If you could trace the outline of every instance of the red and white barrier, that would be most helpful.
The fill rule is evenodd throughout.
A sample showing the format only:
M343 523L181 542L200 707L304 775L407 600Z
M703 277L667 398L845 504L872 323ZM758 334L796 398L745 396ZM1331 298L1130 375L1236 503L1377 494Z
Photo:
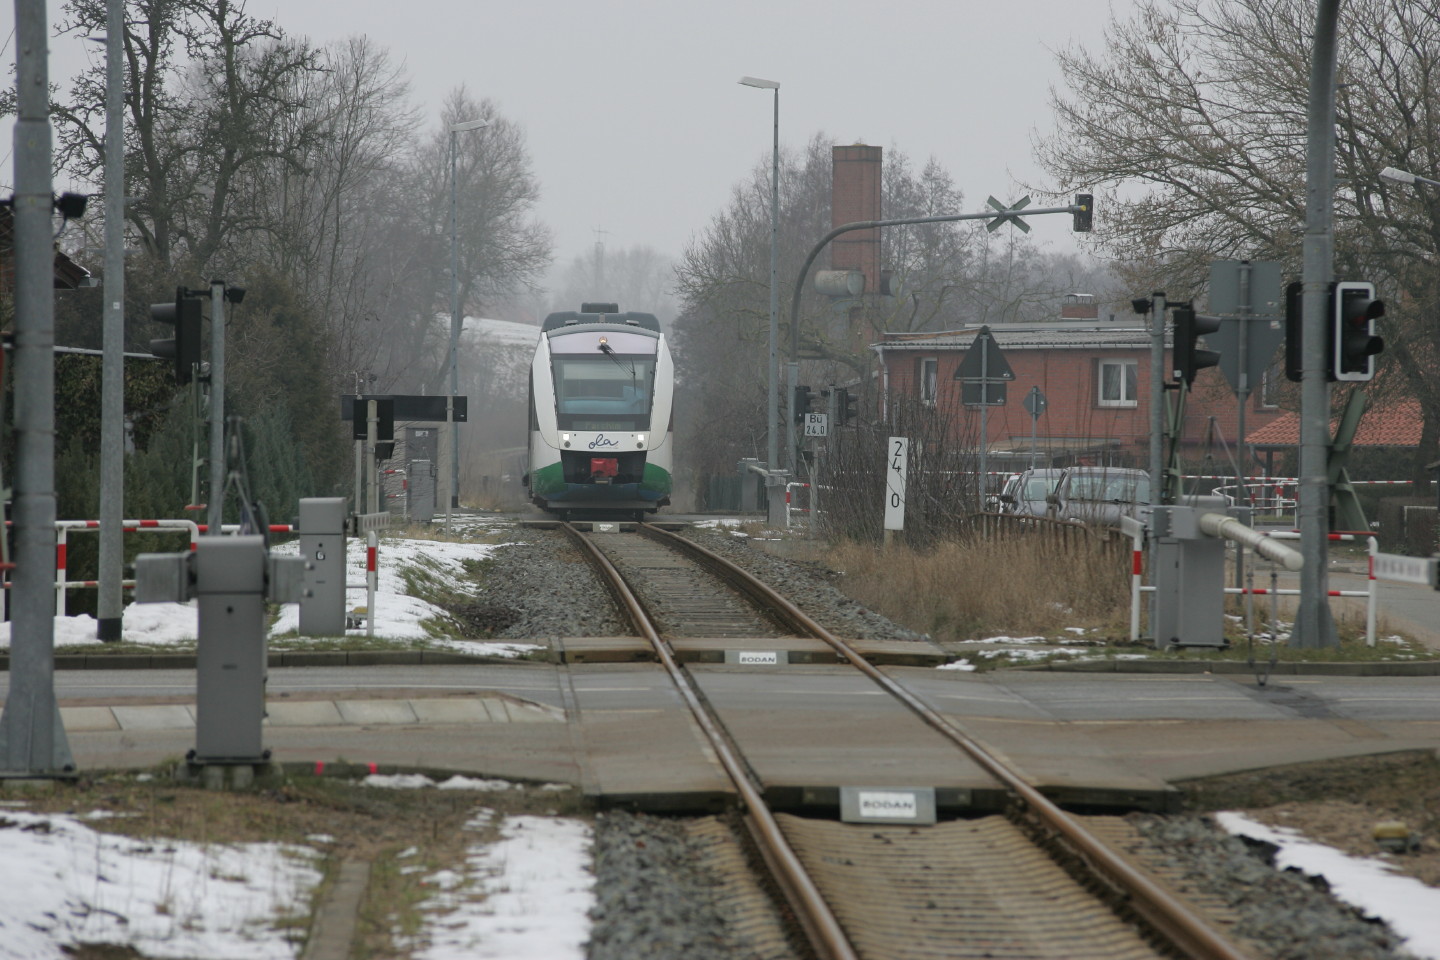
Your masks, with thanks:
M1329 542L1368 540L1367 590L1327 590L1328 597L1366 598L1366 644L1374 647L1376 640L1378 597L1375 558L1378 551L1378 541L1373 535L1363 532L1334 532L1327 535ZM1130 640L1135 643L1139 641L1141 593L1155 592L1155 587L1142 585L1144 528L1138 527L1133 535L1131 597ZM1235 595L1299 596L1301 591L1297 589L1282 589L1225 587L1223 593ZM1262 536L1278 540L1299 540L1300 532L1293 531L1256 531Z
M98 530L101 525L99 520L61 520L55 522L56 534L56 610L58 615L66 615L66 590L99 586L98 580L69 581L67 577L68 549L68 536L71 531L83 531ZM156 520L121 520L122 530L127 533L173 531L179 529L187 530L190 534L190 550L197 550L200 527L194 521L179 519L160 519ZM134 580L122 581L122 586L134 586Z

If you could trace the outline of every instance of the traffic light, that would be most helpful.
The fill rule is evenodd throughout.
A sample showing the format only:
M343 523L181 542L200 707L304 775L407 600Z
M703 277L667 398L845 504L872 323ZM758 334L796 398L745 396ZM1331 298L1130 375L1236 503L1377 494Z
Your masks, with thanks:
M1093 228L1093 194L1083 193L1077 195L1075 199L1075 205L1081 209L1073 212L1072 231L1077 232L1091 232Z
M1384 340L1374 334L1374 321L1385 314L1384 302L1375 298L1375 285L1369 282L1343 281L1331 285L1331 353L1334 381L1368 381L1374 377L1374 357L1384 350Z
M184 287L178 287L174 303L152 304L150 308L151 317L154 321L174 326L176 335L172 338L151 340L149 344L151 355L174 360L174 374L177 384L183 385L191 382L194 368L200 363L201 351L201 300L188 298Z
M1198 315L1189 304L1176 305L1173 310L1174 328L1174 341L1172 362L1173 378L1189 385L1193 383L1198 370L1218 365L1220 358L1219 352L1200 348L1198 344L1199 338L1218 330L1221 322L1219 318Z
M795 385L793 394L791 412L793 420L797 425L803 423L805 414L809 411L811 388L805 385Z
M836 387L836 396L837 425L845 425L857 418L858 397L850 394L848 388Z

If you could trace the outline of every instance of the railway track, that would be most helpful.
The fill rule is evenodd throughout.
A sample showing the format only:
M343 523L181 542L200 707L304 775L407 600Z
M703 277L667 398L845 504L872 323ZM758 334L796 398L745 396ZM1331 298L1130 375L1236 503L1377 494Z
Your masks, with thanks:
M1169 956L1233 960L1247 955L1154 876L1120 853L1084 821L1061 810L1015 771L905 687L745 571L687 539L649 525L638 525L638 534L585 535L570 523L562 528L595 567L638 635L647 638L736 789L750 834L819 958L996 957L1114 958ZM805 818L771 810L757 775L670 647L667 636L810 636L823 642L995 779L1011 798L1007 815L947 821L924 827L846 823ZM1123 828L1106 828L1113 843Z

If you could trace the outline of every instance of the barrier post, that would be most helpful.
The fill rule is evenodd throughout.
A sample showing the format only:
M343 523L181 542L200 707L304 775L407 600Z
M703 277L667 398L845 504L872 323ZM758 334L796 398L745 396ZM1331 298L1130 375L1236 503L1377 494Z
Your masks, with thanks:
M1368 590L1366 620L1366 634L1367 646L1374 647L1376 643L1377 595L1377 580L1375 570L1376 557L1378 550L1378 542L1376 537L1372 536L1368 538L1367 576L1368 580Z
M68 538L68 526L56 523L56 596L55 609L58 616L66 616L66 597Z
M375 599L378 582L378 533L374 530L370 530L367 534L367 615L366 619L367 629L367 637L373 637L375 624Z

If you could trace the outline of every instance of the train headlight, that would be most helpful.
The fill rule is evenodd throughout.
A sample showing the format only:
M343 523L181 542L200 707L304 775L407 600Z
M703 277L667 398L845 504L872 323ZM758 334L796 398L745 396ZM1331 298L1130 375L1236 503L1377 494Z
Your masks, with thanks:
M637 448L643 448L646 441L646 434L637 434L635 437Z
M571 438L570 434L566 433L562 433L561 436L563 446L567 448L570 447L570 442Z

